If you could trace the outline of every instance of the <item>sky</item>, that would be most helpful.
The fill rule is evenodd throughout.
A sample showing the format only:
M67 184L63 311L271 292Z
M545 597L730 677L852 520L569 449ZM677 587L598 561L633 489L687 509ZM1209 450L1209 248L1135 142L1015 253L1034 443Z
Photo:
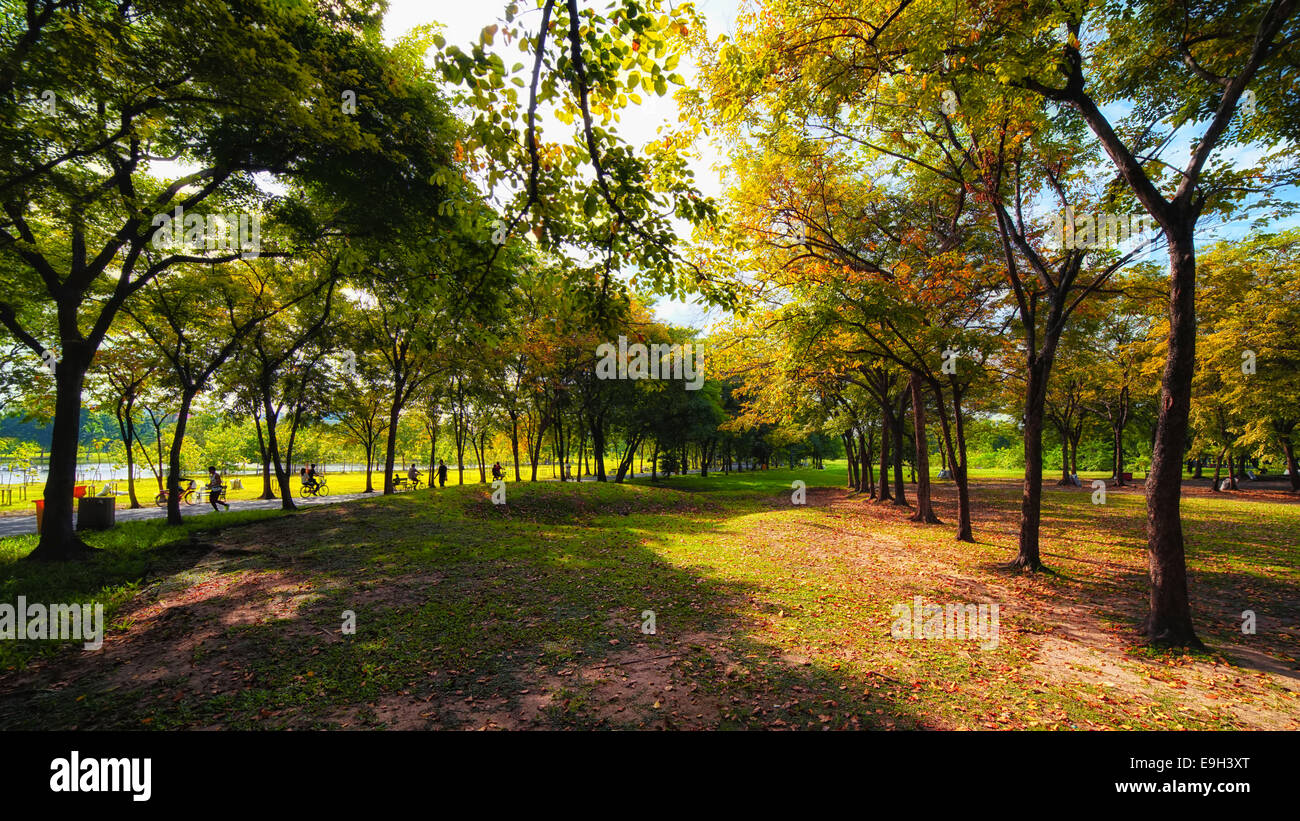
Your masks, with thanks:
M436 22L442 24L447 41L465 47L477 41L483 27L500 22L506 4L505 0L389 0L389 9L385 18L384 35L387 41L392 42L415 26ZM666 123L672 124L678 121L678 108L671 96L643 95L643 105L628 107L617 127L622 138L632 145L642 145L655 139L657 129ZM704 330L715 321L723 317L723 311L661 298L655 305L656 318L666 323ZM695 8L706 18L709 37L733 32L736 13L740 0L695 0ZM718 196L721 192L720 176L716 167L721 157L716 147L708 143L698 145L699 157L692 165L698 187L706 196ZM693 62L684 57L677 70L689 86L695 82L696 68ZM530 18L524 16L525 26Z
M385 18L384 37L391 42L415 26L436 22L442 24L447 41L466 47L477 41L483 27L500 22L507 0L389 0L389 10ZM632 145L641 145L654 140L659 126L678 122L678 107L672 96L644 95L644 104L626 109L617 127L621 136ZM655 305L657 319L671 324L692 327L706 332L713 323L726 317L725 311L661 298ZM717 197L722 193L720 169L722 155L717 146L706 140L696 145L699 156L692 164L697 185L704 194ZM695 7L705 18L711 40L724 33L734 36L736 13L745 0L695 0ZM1222 238L1237 239L1251 233L1249 219L1237 219L1225 226L1212 217L1201 220L1197 233L1198 245L1204 246ZM694 62L685 56L677 69L689 85L694 84L697 74ZM1255 159L1262 147L1238 147L1234 161L1239 164ZM1161 243L1142 256L1147 260L1160 261L1165 257ZM1274 229L1287 228L1300 224L1300 216L1274 221ZM527 25L537 11L524 12L523 22ZM1110 175L1114 171L1106 164L1097 172ZM1190 143L1190 133L1179 134L1181 142ZM1109 116L1118 117L1124 112L1107 110ZM1169 157L1178 156L1178 148L1170 149ZM1198 126L1187 130L1198 134L1202 129ZM523 2L520 7L532 8L531 3Z

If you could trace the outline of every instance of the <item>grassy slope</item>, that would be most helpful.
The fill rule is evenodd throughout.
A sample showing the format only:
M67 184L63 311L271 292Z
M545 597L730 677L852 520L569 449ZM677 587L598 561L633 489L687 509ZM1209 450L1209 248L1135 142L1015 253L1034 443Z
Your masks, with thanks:
M1192 497L1185 506L1198 625L1217 652L1208 656L1150 653L1130 646L1145 591L1141 496L1114 491L1103 509L1092 505L1088 491L1047 491L1045 553L1056 574L1011 577L996 567L1013 553L1019 492L1011 482L978 485L977 545L956 545L947 526L919 527L899 513L846 495L842 469L674 478L667 485L509 485L509 506L493 507L481 485L368 500L208 533L201 517L177 533L151 521L96 536L111 553L97 565L72 572L13 563L35 540L0 541L0 601L106 599L115 615L109 641L98 655L65 648L23 670L31 644L1 647L0 727L366 727L1118 727L1151 728L1296 727L1295 653L1300 506ZM891 607L920 594L932 602L1000 602L1000 645L985 651L972 642L891 639ZM790 504L790 481L797 476L810 485L806 507ZM1239 612L1259 612L1259 634L1241 636ZM342 611L356 612L357 634L340 635ZM656 611L657 633L640 632L644 610ZM940 488L939 514L953 517L948 488Z

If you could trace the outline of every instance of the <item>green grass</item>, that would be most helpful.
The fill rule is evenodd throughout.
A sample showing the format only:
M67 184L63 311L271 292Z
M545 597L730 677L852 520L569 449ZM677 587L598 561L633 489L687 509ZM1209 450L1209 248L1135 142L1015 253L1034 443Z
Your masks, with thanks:
M1243 641L1233 617L1248 606L1260 611L1259 649L1294 666L1283 624L1295 622L1300 506L1190 497L1184 506L1198 627L1213 647L1210 655L1143 652L1131 638L1145 597L1141 495L1117 492L1099 509L1085 490L1047 490L1043 552L1053 573L1012 577L995 569L1013 554L1019 491L1012 485L976 484L978 545L956 545L949 526L920 527L895 510L846 496L842 463L826 470L775 470L613 484L509 484L507 507L495 507L481 484L405 494L294 514L192 521L181 531L150 521L95 536L107 555L76 568L35 567L15 560L34 544L34 538L0 541L0 602L21 594L40 601L101 600L115 608L118 642L97 655L46 646L36 659L28 643L2 643L0 692L26 674L24 694L0 704L0 727L557 727L1048 728L1107 727L1208 729L1253 726L1234 709L1243 705L1280 723L1297 714L1294 693L1234 661L1229 645ZM890 638L891 607L920 595L932 601L1001 601L1001 641L994 651L955 641L902 641ZM809 504L789 504L794 479L808 483ZM72 676L57 694L29 683ZM357 634L340 634L344 610L356 614ZM1061 625L1094 632L1089 642L1068 639ZM645 609L656 613L655 635L639 630ZM213 523L242 525L213 533Z

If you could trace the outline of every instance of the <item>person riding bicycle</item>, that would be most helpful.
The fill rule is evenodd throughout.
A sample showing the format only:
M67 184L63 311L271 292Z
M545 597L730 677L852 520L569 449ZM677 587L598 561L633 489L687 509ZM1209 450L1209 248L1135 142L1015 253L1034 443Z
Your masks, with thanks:
M319 489L319 482L316 476L316 467L313 462L310 466L304 469L302 481L304 488L308 489L314 492Z
M221 474L216 470L215 466L208 466L208 482L209 500L214 510L218 510L217 505L220 504L224 506L227 511L231 507L227 502L222 501L221 497L224 490L224 484Z
M492 476L494 480L503 479L504 471L499 461L492 466Z
M407 473L407 478L413 487L418 486L422 472L416 467L415 463L412 463Z

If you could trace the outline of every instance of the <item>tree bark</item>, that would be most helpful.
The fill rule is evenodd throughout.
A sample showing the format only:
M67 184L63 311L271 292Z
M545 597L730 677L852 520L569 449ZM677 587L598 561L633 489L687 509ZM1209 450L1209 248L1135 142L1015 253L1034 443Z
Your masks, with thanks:
M181 456L184 438L188 422L188 417L194 395L191 391L183 390L180 408L177 419L169 452L167 485L169 493L167 505L167 522L170 526L183 524L183 518L180 511L181 497L180 485L181 473Z
M897 407L894 413L894 424L892 430L893 438L894 496L893 503L897 506L906 507L910 506L907 501L905 495L902 467L903 461L903 420L906 408L907 398L907 391L900 391Z
M921 392L921 379L919 374L913 373L909 381L913 411L913 425L915 445L917 484L917 508L910 520L930 524L941 524L942 522L933 511L931 500L928 453L928 441L924 398Z
M76 349L77 343L65 338L63 357L55 366L56 395L47 480L44 490L44 510L42 518L42 532L37 546L28 557L31 561L64 561L87 558L97 551L76 536L74 526L74 498L80 430L81 398L89 356L79 354Z
M1196 326L1195 303L1195 253L1192 235L1193 218L1186 218L1183 233L1169 236L1170 281L1168 352L1161 387L1161 400L1150 472L1146 483L1149 569L1151 583L1149 612L1141 628L1153 645L1202 647L1193 627L1187 585L1184 541L1180 513L1182 458L1186 440L1195 360Z
M1050 358L1038 356L1031 358L1028 369L1023 440L1025 468L1018 555L1010 565L1015 568L1036 571L1042 568L1039 547L1043 463L1042 452L1042 438L1047 381L1050 375Z

